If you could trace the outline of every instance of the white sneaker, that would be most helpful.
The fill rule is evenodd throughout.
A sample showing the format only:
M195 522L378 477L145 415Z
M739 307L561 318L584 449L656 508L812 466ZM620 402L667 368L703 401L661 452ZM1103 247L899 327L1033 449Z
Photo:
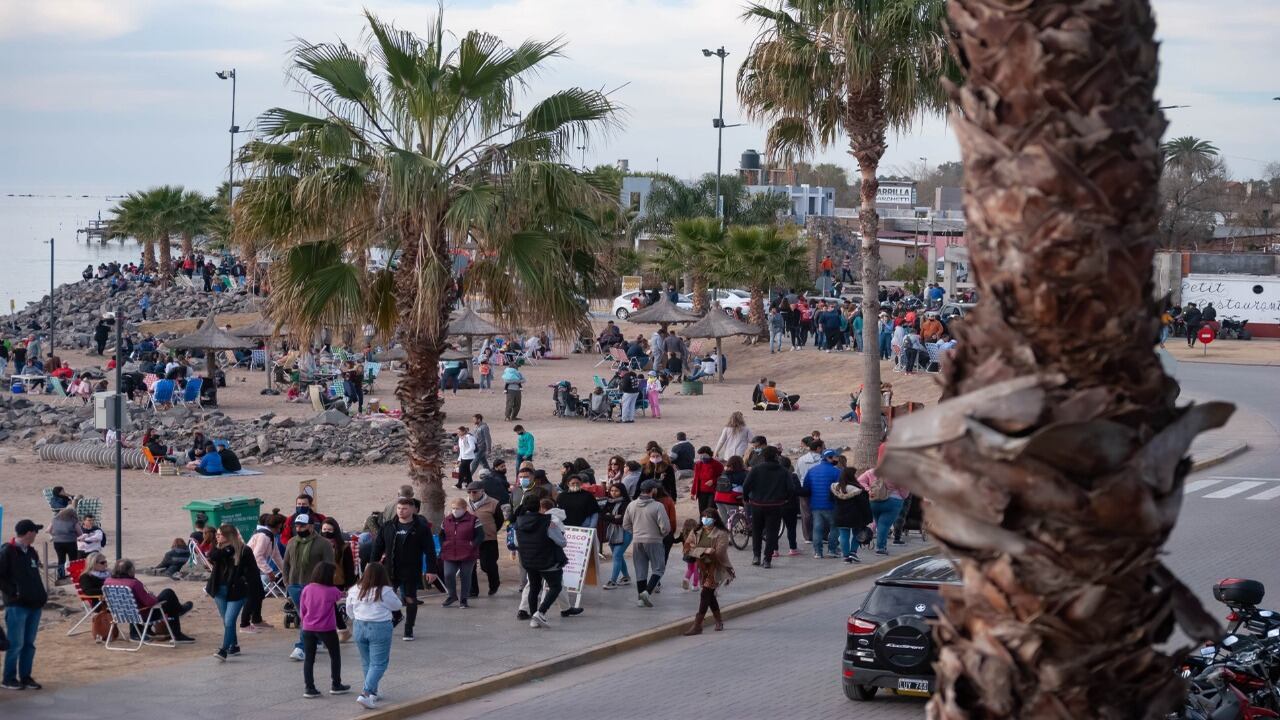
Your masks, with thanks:
M361 694L356 698L356 702L367 709L376 709L377 706L376 701L376 696L368 696Z
M305 658L305 654L303 650L299 648L294 648L291 654L290 653L290 658L296 661L303 661Z
M641 593L639 597L641 605L645 607L654 607L650 597L650 593L646 591L646 592Z
M648 607L645 602L641 597L637 597L636 603L637 607Z
M531 621L534 627L548 627L549 624L545 615L540 612L532 614Z

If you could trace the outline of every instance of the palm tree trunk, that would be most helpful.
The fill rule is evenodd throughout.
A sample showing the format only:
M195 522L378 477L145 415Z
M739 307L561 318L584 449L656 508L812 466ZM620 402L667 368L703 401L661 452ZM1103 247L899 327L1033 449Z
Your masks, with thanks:
M154 240L149 238L143 241L143 251L142 264L145 272L154 272L156 268L155 247Z
M700 315L705 313L709 306L708 297L708 281L705 275L701 273L696 273L692 275L692 300L693 312Z
M452 296L440 290L449 299L440 303L438 331L433 332L420 326L414 309L420 290L421 263L432 269L431 259L417 257L423 249L436 258L449 258L444 231L439 229L430 240L432 248L420 248L427 240L405 242L396 278L398 311L406 356L406 367L395 392L402 406L402 419L408 432L409 475L424 502L426 518L438 528L443 517L445 494L443 487L443 443L445 439L444 426L443 400L439 392L439 357L444 347ZM449 280L435 278L445 288ZM412 238L415 233L405 233Z
M181 235L181 251L184 258L189 257L193 257L193 237L192 233L184 231Z
M881 435L881 373L878 326L875 320L880 312L878 299L880 264L878 249L878 232L879 218L875 208L875 200L878 187L877 172L880 161L886 150L886 120L879 88L875 87L859 93L851 93L846 128L850 137L851 153L856 159L861 176L859 221L861 238L861 275L863 299L863 390L858 400L862 419L855 451L855 463L858 468L870 468L876 465Z
M167 287L172 284L173 272L173 266L171 254L171 243L168 234L159 237L160 262L160 283L161 287Z
M1041 0L1017 4L951 0L949 7L958 58L968 76L956 99L965 112L951 115L962 150L970 254L983 302L965 320L956 354L944 367L944 402L896 426L882 473L929 500L929 528L957 561L965 585L950 592L935 634L942 645L929 717L942 720L1013 718L1159 718L1179 704L1184 689L1172 656L1159 648L1177 623L1193 640L1215 638L1216 624L1160 560L1160 548L1174 526L1189 465L1184 453L1198 431L1223 424L1233 408L1221 402L1177 409L1177 384L1165 375L1152 347L1160 328L1151 272L1159 212L1160 139L1165 123L1155 101L1157 50L1148 0Z
M768 291L759 287L751 287L750 292L749 311L748 318L750 323L761 328L761 335L767 337L768 333L768 324L764 308L764 297Z

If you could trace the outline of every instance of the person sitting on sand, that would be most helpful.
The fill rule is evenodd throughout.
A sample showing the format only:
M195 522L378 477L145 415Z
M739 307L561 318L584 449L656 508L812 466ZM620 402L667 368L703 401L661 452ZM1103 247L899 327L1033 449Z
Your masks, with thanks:
M162 559L154 568L156 574L164 575L176 579L176 575L190 562L190 550L186 541L182 538L174 538L170 548L165 554Z
M217 453L219 456L225 473L234 473L238 472L242 469L242 465L237 455L224 440L217 443Z
M203 476L212 476L224 474L225 470L222 463L222 459L212 442L206 442L204 451L199 460L194 460L187 464L187 468Z
M197 461L204 453L207 442L205 437L201 431L194 431L192 438L192 447L187 453L187 457L188 461Z

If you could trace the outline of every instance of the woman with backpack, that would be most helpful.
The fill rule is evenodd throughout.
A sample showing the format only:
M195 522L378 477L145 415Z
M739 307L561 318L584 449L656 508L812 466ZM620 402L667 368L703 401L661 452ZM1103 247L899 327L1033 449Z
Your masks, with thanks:
M528 595L531 611L530 628L543 628L549 625L545 614L555 602L562 589L563 569L568 562L563 549L566 541L563 531L553 522L550 514L555 504L548 498L539 499L534 496L526 496L522 502L522 512L516 517L515 524L516 545L520 563L528 576ZM548 586L545 596L541 595L544 583ZM535 606L540 596L542 601Z
M214 599L223 622L224 632L221 647L214 653L220 662L240 653L236 632L237 623L241 610L252 593L261 591L261 582L254 553L244 543L237 528L233 524L223 523L215 533L216 545L207 556L212 569L204 592Z
M887 543L890 531L901 511L903 504L903 494L897 487L877 475L876 468L871 468L858 477L858 483L867 493L870 510L876 526L876 554L887 555ZM882 442L879 449L877 462L881 461L886 448Z
M835 525L838 529L841 552L845 562L850 564L860 562L857 552L859 542L858 537L872 520L872 514L866 491L858 484L856 468L846 466L841 472L839 480L831 486L831 492L835 500L835 504L833 516Z

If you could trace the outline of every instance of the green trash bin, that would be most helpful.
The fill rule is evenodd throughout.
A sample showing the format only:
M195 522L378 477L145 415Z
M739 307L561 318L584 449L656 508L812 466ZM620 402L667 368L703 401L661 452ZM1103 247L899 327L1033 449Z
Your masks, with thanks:
M232 496L206 500L193 500L182 508L190 513L193 530L198 515L202 513L206 516L208 527L216 527L227 522L236 526L245 541L255 532L263 499L240 496Z

